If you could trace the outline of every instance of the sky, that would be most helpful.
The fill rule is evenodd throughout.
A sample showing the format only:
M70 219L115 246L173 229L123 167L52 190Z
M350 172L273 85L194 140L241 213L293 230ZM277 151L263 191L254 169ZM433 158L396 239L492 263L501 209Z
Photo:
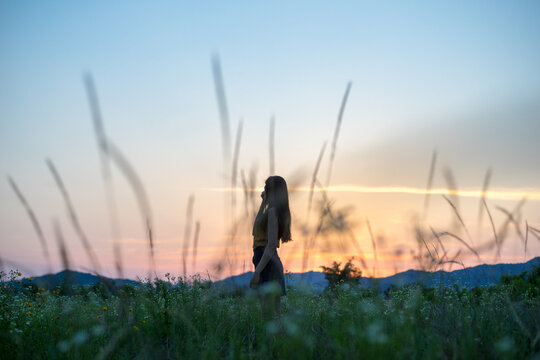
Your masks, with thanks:
M479 257L449 235L442 239L449 254L467 266L497 262L522 262L540 254L540 242L526 227L540 229L540 100L540 3L533 1L376 2L360 1L188 2L98 1L85 3L64 1L36 2L0 1L0 173L0 256L4 269L17 267L29 276L62 269L58 237L66 243L72 268L83 271L94 270L45 160L50 158L63 180L81 229L97 256L102 274L116 277L114 243L121 251L123 277L146 277L149 267L149 245L137 198L123 172L108 159L112 182L105 180L83 76L90 73L96 87L106 135L126 157L146 192L151 216L157 274L198 274L215 279L251 270L251 215L270 169L269 150L270 118L275 118L275 171L289 182L294 240L278 249L287 271L309 270L354 256L366 275L383 276L425 265L420 255L438 248L429 226L437 233L450 231L479 251ZM232 145L242 124L236 176L238 189L231 189L232 163L224 159L222 133L212 61L219 58L226 97ZM518 207L499 255L481 245L493 240L492 226L480 197L487 170L492 169L485 203L498 230L508 218L505 212ZM349 229L348 235L334 227L308 241L316 228L323 192ZM7 178L11 176L35 214L51 257L49 264L30 219ZM336 121L348 82L351 87L340 126L330 182L326 185ZM322 145L326 144L318 175L321 186L329 185L325 192L315 189L313 210L307 213L311 179ZM240 175L254 179L247 208ZM434 151L436 155L432 184L433 194L425 195ZM415 225L425 231L426 247L419 246ZM444 195L458 207L462 225ZM190 197L194 198L191 222L187 211ZM195 222L201 226L195 247ZM441 264L444 269L462 265Z

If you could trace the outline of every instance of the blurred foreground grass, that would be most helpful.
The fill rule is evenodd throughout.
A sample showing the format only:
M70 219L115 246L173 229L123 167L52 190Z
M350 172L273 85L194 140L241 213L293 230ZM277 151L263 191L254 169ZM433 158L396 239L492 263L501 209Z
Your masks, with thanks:
M283 299L281 321L263 322L257 295L248 292L219 289L196 277L188 284L169 277L168 281L147 282L138 287L126 285L112 290L103 283L87 287L60 287L44 291L33 284L20 286L17 273L3 274L0 292L0 347L4 359L109 358L113 359L144 358L238 359L257 358L332 359L355 358L430 358L540 358L540 267L529 274L503 278L500 285L470 290L447 288L426 289L416 285L395 289L384 295L368 289L344 283L320 295L304 292L291 288Z

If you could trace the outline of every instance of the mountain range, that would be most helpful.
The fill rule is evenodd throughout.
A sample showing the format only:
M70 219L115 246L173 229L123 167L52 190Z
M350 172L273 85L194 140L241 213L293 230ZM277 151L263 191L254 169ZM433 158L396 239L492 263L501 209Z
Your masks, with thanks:
M101 278L110 283L119 286L127 284L135 286L140 282L129 279L113 279L105 277L99 277L93 274L69 270L64 270L55 274L47 274L42 276L31 278L32 279L26 278L22 279L22 283L33 283L40 287L51 289L63 283L67 280L72 284L85 286L97 284Z
M540 266L540 257L536 257L524 263L482 265L456 270L449 272L443 271L429 272L418 270L409 270L386 277L378 278L362 277L359 283L367 287L377 286L380 291L384 291L392 286L402 286L414 283L420 283L427 287L455 285L465 288L481 287L498 284L502 275L515 275L529 270L536 266ZM81 285L92 285L98 283L99 279L96 275L69 270L65 270L55 274L49 274L34 278L33 282L39 287L53 288L62 283L68 276L71 283ZM304 273L286 273L286 282L288 286L310 290L318 294L329 284L322 272L309 271ZM247 272L242 274L234 276L215 282L215 286L234 287L248 287L253 272ZM117 279L103 278L117 286L126 284L137 286L140 282L128 279ZM31 281L25 278L22 283L27 283Z
M402 286L414 283L420 283L427 287L455 285L469 289L473 288L498 284L502 275L516 275L529 270L536 266L540 266L540 257L536 257L524 263L504 264L497 264L491 265L485 264L448 272L440 270L435 272L430 272L411 269L388 277L376 278L365 277L361 278L360 283L366 287L377 286L380 291L385 291L391 286ZM316 293L320 292L329 284L322 272L309 271L305 273L286 273L286 284L293 287L301 287L310 289ZM218 282L227 286L235 286L240 287L249 286L249 282L252 276L253 272L249 272L239 275L230 277Z

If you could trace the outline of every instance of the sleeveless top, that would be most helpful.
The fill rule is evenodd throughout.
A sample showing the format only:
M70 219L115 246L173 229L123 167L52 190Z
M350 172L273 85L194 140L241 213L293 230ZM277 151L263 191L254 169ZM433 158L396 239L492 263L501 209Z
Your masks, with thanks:
M260 247L260 246L264 247L267 245L268 239L267 231L268 225L268 209L261 213L258 213L254 221L253 229L252 234L254 239L253 244L253 248ZM277 246L279 249L280 242L278 238Z

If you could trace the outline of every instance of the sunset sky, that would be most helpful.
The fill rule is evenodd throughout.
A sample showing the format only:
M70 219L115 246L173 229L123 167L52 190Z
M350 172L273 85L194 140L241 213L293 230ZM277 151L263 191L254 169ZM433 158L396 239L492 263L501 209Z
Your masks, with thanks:
M536 1L446 2L281 1L267 2L239 1L176 2L110 1L81 2L63 1L37 2L2 1L0 5L0 171L5 179L0 182L0 256L5 270L17 267L27 275L41 275L49 270L39 239L26 212L7 179L10 175L32 208L43 231L54 272L62 269L54 223L62 232L74 270L89 271L92 267L45 161L51 159L62 178L82 228L95 251L104 275L115 276L113 242L121 247L124 276L132 278L148 274L148 244L139 208L130 185L116 166L111 165L117 230L111 228L110 202L82 75L92 74L97 89L105 132L135 168L147 194L152 216L157 274L182 274L188 200L193 195L193 222L187 248L187 273L215 279L251 270L251 225L242 188L241 173L255 175L254 197L257 201L269 171L269 120L275 117L275 172L289 181L294 240L278 250L287 271L302 271L304 229L316 226L322 191L316 191L310 217L307 213L310 182L322 145L327 142L317 179L325 186L337 117L347 84L352 83L341 124L328 192L334 211L343 213L368 263L367 275L385 276L422 265L414 257L420 252L413 226L455 233L480 251L480 259L454 238L442 238L450 255L456 254L465 265L499 262L522 262L540 254L540 240L529 233L526 254L520 233L525 236L526 224L540 230L540 3ZM243 123L237 170L237 189L231 189L232 164L224 162L220 116L211 62L219 56L228 108L232 146L239 123ZM361 255L344 235L333 231L315 239L307 269L319 270L319 266ZM515 219L520 231L511 223L499 259L481 245L493 240L492 226L484 209L479 220L480 198L487 169L492 171L486 201L497 230L506 222L505 209L511 212L526 197ZM437 154L431 196L425 213L426 189L434 150ZM468 235L443 195L457 201ZM196 262L192 258L195 221L201 222ZM448 178L452 177L459 192L450 194ZM239 225L232 241L231 224L237 219ZM378 249L373 251L368 220ZM230 203L234 193L237 204L233 215ZM218 272L217 263L230 264Z

